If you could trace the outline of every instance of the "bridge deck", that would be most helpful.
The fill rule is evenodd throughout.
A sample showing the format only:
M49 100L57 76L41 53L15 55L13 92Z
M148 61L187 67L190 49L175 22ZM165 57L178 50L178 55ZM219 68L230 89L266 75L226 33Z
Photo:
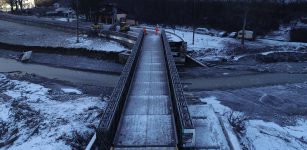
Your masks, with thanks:
M140 147L161 147L157 149L168 147L165 149L170 149L170 147L175 147L177 142L174 122L168 84L166 73L166 68L163 49L161 39L158 35L149 34L144 37L144 39L132 84L125 109L118 128L114 142L116 149L129 149L129 147L133 149Z

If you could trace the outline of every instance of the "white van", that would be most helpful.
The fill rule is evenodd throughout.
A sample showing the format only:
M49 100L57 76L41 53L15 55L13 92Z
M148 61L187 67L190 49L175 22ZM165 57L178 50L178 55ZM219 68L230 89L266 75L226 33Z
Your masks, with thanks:
M209 30L205 28L198 28L194 31L197 33L202 34L209 34Z
M245 30L245 33L244 38L248 40L254 40L254 35L253 31ZM243 30L242 30L238 32L237 38L241 39L243 36Z

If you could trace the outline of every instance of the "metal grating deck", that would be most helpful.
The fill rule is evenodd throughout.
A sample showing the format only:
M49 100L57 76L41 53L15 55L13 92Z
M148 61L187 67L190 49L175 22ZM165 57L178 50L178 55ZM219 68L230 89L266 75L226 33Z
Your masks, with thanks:
M144 39L134 77L123 114L118 128L114 142L115 149L135 149L147 147L151 149L155 147L158 149L175 149L177 142L174 122L168 84L167 80L165 59L162 45L161 36L159 35L147 34Z

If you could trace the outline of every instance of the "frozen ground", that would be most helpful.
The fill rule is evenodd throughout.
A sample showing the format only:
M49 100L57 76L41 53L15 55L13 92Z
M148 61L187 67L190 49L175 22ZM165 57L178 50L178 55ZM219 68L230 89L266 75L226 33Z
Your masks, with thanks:
M226 130L223 130L223 126L226 128L227 127L223 125L226 123L222 124L218 116L213 109L212 106L204 104L205 103L197 103L193 104L189 104L189 111L195 127L196 136L195 139L196 140L195 145L197 147L201 147L205 149L215 149L230 150L233 146L235 150L239 150L240 146L239 142L231 128L227 128ZM231 146L229 144L225 135L225 134L229 135L231 142Z
M203 61L213 61L223 59L233 60L237 60L236 58L251 54L252 53L256 53L280 51L298 51L307 50L307 43L290 42L278 41L280 36L273 36L269 39L258 39L254 41L246 41L244 49L240 46L240 40L232 38L226 37L221 37L202 34L195 34L195 42L193 46L192 42L193 32L186 30L181 30L165 29L168 31L176 34L182 38L187 42L188 46L188 50L191 55L197 59ZM175 41L181 40L178 37L168 34L169 39Z
M263 37L266 39L272 39L282 41L289 41L290 37L289 38L289 33L291 29L291 27L287 25L280 25L279 29L275 31L270 32L270 33Z
M41 28L33 26L29 26L10 22L0 20L0 42L22 45L33 46L47 46L56 47L79 48L85 48L90 50L105 51L123 51L127 49L120 44L113 41L109 41L102 39L94 38L90 38L81 34L80 43L76 43L76 35L68 33L45 28Z
M258 39L255 41L246 41L245 47L240 47L240 40L225 37L223 38L215 36L196 34L195 39L195 45L192 45L192 32L185 30L176 30L175 33L185 39L188 43L188 52L194 57L204 62L211 61L217 61L219 62L208 68L195 69L189 68L181 68L181 72L186 73L180 77L183 77L187 91L197 85L201 86L195 91L205 91L196 93L197 96L201 97L201 101L213 105L214 109L222 115L223 120L229 119L231 112L235 112L234 118L240 116L243 120L245 127L236 134L240 137L241 146L245 149L258 150L299 150L307 149L307 105L306 101L307 97L307 86L305 74L306 68L306 60L300 61L286 61L293 57L298 57L306 58L305 54L307 50L307 43L297 43L278 41L278 35L271 36L270 39ZM259 55L271 61L271 63L260 63ZM176 41L175 36L168 36ZM246 79L241 77L246 75ZM233 128L237 131L238 127ZM220 83L221 86L217 87ZM173 32L173 30L168 31Z
M85 145L94 131L93 127L97 125L99 120L98 117L99 113L103 110L106 104L100 97L95 97L84 94L80 90L73 87L66 86L58 89L52 88L48 88L42 85L20 80L13 80L9 78L4 74L0 74L0 149L18 150L29 149L46 149L50 150L61 149L84 149Z
M226 90L222 91L220 90L216 90L197 93L201 97L208 97L213 96L217 98L222 104L227 106L236 111L243 112L250 117L255 119L259 119L267 121L275 122L283 126L291 125L295 124L295 121L297 118L306 117L307 113L307 101L306 103L307 95L307 82L303 83L283 84L272 86L268 86L252 88L245 88L230 90Z
M252 150L300 150L307 149L307 119L302 117L295 119L295 123L293 125L285 126L281 126L273 122L268 121L264 121L260 119L254 119L250 118L245 114L241 112L234 112L235 116L242 116L238 118L247 118L243 122L245 129L241 132L237 134L239 136L242 148ZM230 108L221 104L217 97L208 95L208 96L201 99L201 101L211 104L216 112L220 113L225 120L229 119L230 113L228 113L234 111Z
M124 66L124 64L119 64L115 58L105 59L99 59L79 56L69 55L53 54L47 53L32 53L31 59L30 62L35 63L51 66L66 68L70 68L74 69L92 71L96 71L112 73L120 74ZM0 49L0 64L6 64L5 63L4 60L11 59L19 60L19 58L22 54L22 52ZM2 65L0 65L0 70L1 69L3 68ZM8 66L13 68L15 67L13 66Z

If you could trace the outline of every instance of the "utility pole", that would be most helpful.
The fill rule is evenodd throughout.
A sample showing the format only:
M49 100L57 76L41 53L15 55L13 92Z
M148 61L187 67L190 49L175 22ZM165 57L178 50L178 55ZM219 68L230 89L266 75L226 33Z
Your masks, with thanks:
M243 3L245 3L244 10L244 16L243 20L242 35L241 44L244 45L245 43L245 37L246 25L248 12L249 7L248 9L249 5L249 1L245 2Z
M90 6L90 17L89 15L90 21L94 21L92 19L92 8Z
M245 41L245 32L246 28L247 14L247 8L245 8L244 17L243 25L242 30L242 35L241 44L244 45Z
M193 39L192 43L194 46L195 36L195 0L193 0Z
M77 36L77 40L76 43L79 43L80 42L79 37L79 0L77 0L76 8L77 6L76 11L77 23L76 32Z

